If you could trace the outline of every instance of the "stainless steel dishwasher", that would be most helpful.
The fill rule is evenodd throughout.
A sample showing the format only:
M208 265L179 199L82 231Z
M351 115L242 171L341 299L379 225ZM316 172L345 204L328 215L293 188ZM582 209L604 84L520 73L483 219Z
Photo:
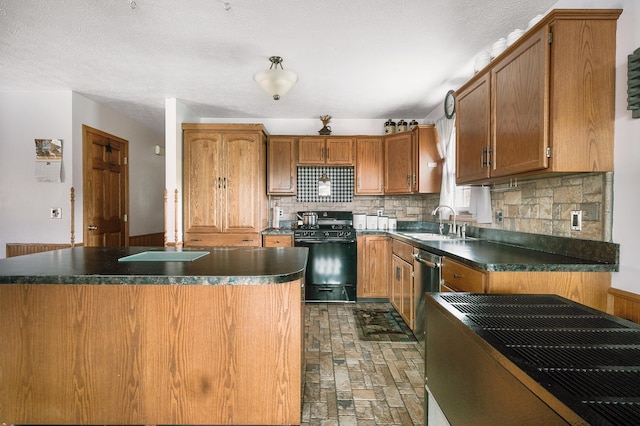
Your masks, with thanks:
M418 248L418 252L413 254L414 260L414 275L415 295L418 299L416 303L416 310L414 334L420 343L424 343L425 337L425 293L434 292L440 292L441 272L441 265L442 257Z

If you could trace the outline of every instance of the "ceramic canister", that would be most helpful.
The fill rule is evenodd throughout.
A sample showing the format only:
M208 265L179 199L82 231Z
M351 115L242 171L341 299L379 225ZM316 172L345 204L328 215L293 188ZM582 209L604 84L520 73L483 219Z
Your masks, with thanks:
M367 225L366 229L369 230L376 230L378 227L378 216L376 215L367 215Z
M388 221L388 229L391 230L396 230L397 228L397 219L395 218L389 218Z
M363 230L367 228L367 215L363 213L354 213L353 216L353 225L356 230Z
M378 218L378 229L383 230L387 230L388 228L388 219L390 219L386 216L381 216L379 217Z
M396 131L399 132L403 132L408 130L408 124L405 120L401 119L397 124Z
M384 125L384 130L385 134L390 134L395 133L396 129L396 123L391 120L393 119L389 119Z

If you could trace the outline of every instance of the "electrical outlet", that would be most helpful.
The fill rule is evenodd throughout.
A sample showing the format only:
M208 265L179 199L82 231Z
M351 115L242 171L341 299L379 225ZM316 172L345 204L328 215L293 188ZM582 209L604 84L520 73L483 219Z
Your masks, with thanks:
M60 219L61 217L61 209L59 208L51 208L50 211L50 218L55 219Z
M279 217L283 217L283 211L281 208L279 211Z
M581 231L582 227L582 211L581 211L573 210L575 211L571 211L571 228L572 230Z
M503 214L502 210L497 210L495 214L495 219L497 223L502 223L503 221Z
M379 217L383 215L383 209L378 209L377 212L377 216L379 216Z

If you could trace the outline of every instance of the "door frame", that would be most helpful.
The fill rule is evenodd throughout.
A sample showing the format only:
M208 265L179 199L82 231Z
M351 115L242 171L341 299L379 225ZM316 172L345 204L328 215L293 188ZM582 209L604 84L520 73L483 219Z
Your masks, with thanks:
M83 184L83 247L89 241L88 228L91 218L88 217L89 201L93 195L91 190L87 191L90 186L89 180L90 176L90 171L93 170L93 162L92 151L90 148L88 134L92 133L110 140L116 141L124 145L124 157L123 180L124 190L122 190L124 207L124 213L126 220L124 218L124 245L129 246L129 225L130 221L129 206L129 181L128 152L129 144L127 140L83 124L82 127L82 158L83 170L82 174Z

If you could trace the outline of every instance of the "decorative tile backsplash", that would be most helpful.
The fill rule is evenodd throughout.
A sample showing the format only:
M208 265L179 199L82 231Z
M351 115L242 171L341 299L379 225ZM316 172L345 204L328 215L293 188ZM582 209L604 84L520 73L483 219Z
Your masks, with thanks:
M297 202L352 202L354 193L354 167L297 167ZM331 181L331 195L328 197L320 197L318 193L318 183L324 172Z

